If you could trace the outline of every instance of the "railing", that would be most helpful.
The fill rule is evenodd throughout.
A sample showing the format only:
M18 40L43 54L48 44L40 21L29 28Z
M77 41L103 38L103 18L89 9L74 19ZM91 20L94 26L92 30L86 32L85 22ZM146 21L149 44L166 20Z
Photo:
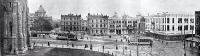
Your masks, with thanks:
M132 47L130 47L121 45L111 45L113 46L109 45L109 46L97 44L96 45L92 44L90 44L78 45L78 46L72 43L70 44L64 44L66 45L62 44L53 44L46 42L48 43L32 43L32 46L35 47L46 47L59 48L63 48L78 49L87 50L94 51L98 52L105 53L109 54L113 56L122 56L126 55L124 56L129 56L136 55L136 52L134 50L136 49L127 49ZM140 54L142 54L150 56L151 55L146 52L140 52ZM140 48L140 50L145 50L142 48ZM123 54L122 53L123 50Z

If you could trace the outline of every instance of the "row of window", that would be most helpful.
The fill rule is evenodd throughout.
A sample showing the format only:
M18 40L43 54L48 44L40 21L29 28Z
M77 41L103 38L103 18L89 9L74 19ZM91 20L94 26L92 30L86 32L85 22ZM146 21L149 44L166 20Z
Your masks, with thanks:
M184 30L194 30L194 25L188 25L184 25ZM166 26L165 28L163 24L163 30L170 31L170 26L171 25L166 25ZM178 26L178 31L182 31L183 26L181 25ZM172 31L176 30L175 29L175 26L173 24L171 27L172 27ZM190 28L188 27L190 26Z
M183 23L183 19L184 19L184 23L189 23L190 20L190 23L194 23L194 18L189 18L191 19L187 18L178 18L178 23ZM171 18L171 22L170 22L170 18L162 18L162 23L171 23L175 23L175 18ZM161 19L154 19L152 20L157 22L156 23L158 23L158 21Z
M61 19L66 20L75 20L73 21L77 20L80 20L82 18L78 17L64 17Z
M184 25L184 30L189 30L189 26L188 25ZM181 25L179 25L178 28L179 31L182 31L183 26ZM194 30L194 26L192 25L190 25L190 30Z
M127 21L111 21L111 23L127 23ZM128 21L128 23L137 23L137 21Z
M64 27L64 29L63 27L64 31L68 31L68 30L72 31L76 31L80 30L80 27L76 26L73 26L69 27Z
M96 19L92 19L91 22L93 23L98 22L103 23L101 22L105 22L107 21L103 19L97 20L99 19L94 20Z
M136 25L127 25L129 26L123 25L122 27L136 27ZM110 25L110 27L115 27L115 25ZM120 27L122 26L120 25L116 25L116 27Z
M101 30L95 29L97 30L93 29L92 28L91 33L95 33L104 34L106 33L106 30Z
M100 27L106 27L106 24L96 24L96 26L97 28ZM94 26L95 24L92 24L92 27L96 27Z
M182 18L178 18L178 23L183 23L182 20ZM189 19L188 21L188 18L184 18L184 23L188 23ZM190 23L194 23L194 19L190 19Z
M80 25L80 23L78 22L63 22L63 25Z

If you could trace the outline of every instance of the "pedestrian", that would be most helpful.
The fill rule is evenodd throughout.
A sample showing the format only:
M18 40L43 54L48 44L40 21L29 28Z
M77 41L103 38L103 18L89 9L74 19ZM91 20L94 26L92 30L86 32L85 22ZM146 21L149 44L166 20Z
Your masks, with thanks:
M90 50L92 50L92 43L90 46Z
M116 50L118 50L118 46L116 46Z
M166 45L168 45L168 42L166 42Z
M122 38L121 41L122 43Z
M87 46L89 45L85 44L85 48L89 47Z
M35 43L34 41L34 45L35 47Z
M127 50L127 46L125 46L125 50Z
M130 40L128 40L128 43L130 43Z
M112 56L115 56L113 54L112 52Z
M152 47L152 42L150 42L150 46Z
M50 43L48 41L48 46L50 46Z
M103 49L103 53L104 51L104 44L103 47L102 46Z
M111 38L111 35L108 37Z
M116 41L117 43L117 38Z
M74 44L72 42L72 47L74 47Z

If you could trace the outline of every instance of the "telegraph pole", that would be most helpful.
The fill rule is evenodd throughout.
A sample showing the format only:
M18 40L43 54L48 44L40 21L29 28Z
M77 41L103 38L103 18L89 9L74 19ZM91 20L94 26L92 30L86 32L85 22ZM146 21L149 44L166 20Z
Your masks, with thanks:
M185 41L185 37L186 39L185 34L185 28L184 31L184 53L185 51L184 56L186 56L186 52Z
M136 36L137 43L137 47L136 52L137 50L137 56L139 56L139 52L138 45L139 44L138 40L138 36ZM138 30L138 32L139 37L140 35Z

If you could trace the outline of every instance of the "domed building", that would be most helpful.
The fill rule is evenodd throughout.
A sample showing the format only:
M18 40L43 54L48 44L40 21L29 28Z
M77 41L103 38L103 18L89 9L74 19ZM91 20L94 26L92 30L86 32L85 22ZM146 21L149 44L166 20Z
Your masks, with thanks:
M136 31L137 29L137 27L138 19L134 17L129 16L125 14L124 14L121 16L120 17L116 11L112 17L109 17L108 22L108 31L110 35L119 35L124 34L122 35L126 34L130 34Z
M29 16L30 17L29 22L31 30L32 31L36 29L33 29L35 26L34 22L33 24L34 21L42 18L42 19L47 20L52 24L53 24L52 16L49 16L47 15L45 10L43 6L41 4L38 9L35 13L30 13ZM45 30L44 28L43 30Z

